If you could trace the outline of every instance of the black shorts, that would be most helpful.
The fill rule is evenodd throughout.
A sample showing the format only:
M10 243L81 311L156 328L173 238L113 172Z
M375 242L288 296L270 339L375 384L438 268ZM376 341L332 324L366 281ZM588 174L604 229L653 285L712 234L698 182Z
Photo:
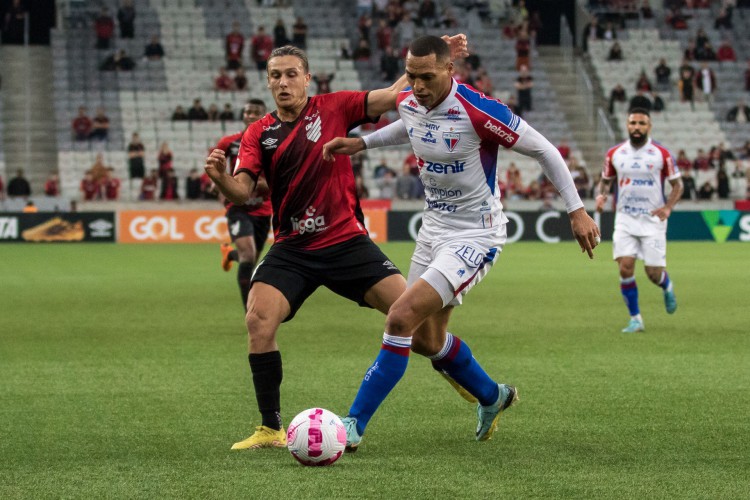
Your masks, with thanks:
M254 237L256 251L256 255L260 255L267 239L271 224L271 220L270 216L256 216L250 215L244 210L238 207L233 206L226 212L229 234L233 243L239 238L251 236Z
M349 299L364 307L372 307L364 301L364 296L369 289L384 278L401 273L398 269L368 236L358 236L344 242L320 250L305 250L282 244L274 244L256 268L252 281L259 281L275 287L285 296L291 307L291 312L284 322L292 319L305 300L320 286L324 286L339 295Z

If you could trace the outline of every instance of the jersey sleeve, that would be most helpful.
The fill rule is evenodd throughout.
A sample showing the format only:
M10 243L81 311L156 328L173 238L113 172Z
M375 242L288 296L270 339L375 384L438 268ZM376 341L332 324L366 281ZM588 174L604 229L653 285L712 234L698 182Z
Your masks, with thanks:
M247 128L242 137L238 156L236 162L234 173L235 176L241 172L249 174L256 182L262 171L262 152L260 146L260 134L262 127L258 121Z
M506 148L511 148L516 144L527 128L526 122L516 115L503 103L499 100L490 97L464 84L458 86L456 96L466 110L477 134L482 140L494 143Z
M662 172L663 177L669 180L673 180L681 177L681 173L678 168L670 151L665 148L659 147L663 159Z
M617 174L613 164L613 155L617 148L611 148L605 156L603 169L602 174L602 179L610 179L615 178Z
M230 140L230 136L225 136L220 139L216 145L214 149L219 149L225 152L225 154L228 150L232 142L232 140Z
M367 114L367 97L369 92L363 91L339 91L329 94L324 94L329 100L327 105L341 113L343 118L347 125L347 129L350 130L363 123L372 121Z

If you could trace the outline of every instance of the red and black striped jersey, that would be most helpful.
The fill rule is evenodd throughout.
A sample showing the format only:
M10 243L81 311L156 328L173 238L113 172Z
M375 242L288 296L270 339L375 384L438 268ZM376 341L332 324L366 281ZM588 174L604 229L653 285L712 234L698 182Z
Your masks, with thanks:
M243 135L234 175L244 172L256 179L263 173L270 187L275 243L285 242L304 249L324 248L367 233L356 192L351 162L347 156L337 154L332 162L325 161L322 156L323 145L336 137L345 137L352 128L369 119L366 112L367 92L344 91L310 97L297 119L292 122L281 122L275 112L250 125Z

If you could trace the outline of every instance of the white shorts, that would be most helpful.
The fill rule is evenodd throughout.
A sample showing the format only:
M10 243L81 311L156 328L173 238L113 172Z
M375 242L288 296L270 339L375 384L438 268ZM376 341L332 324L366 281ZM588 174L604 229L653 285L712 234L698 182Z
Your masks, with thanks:
M635 236L626 231L625 229L616 227L613 236L613 259L617 259L621 257L632 257L643 260L645 265L651 267L666 267L666 232L662 232L654 234L642 236Z
M406 286L411 286L417 279L422 278L434 288L442 298L444 306L456 306L462 303L465 294L486 276L500 253L507 238L506 226L503 224L492 234L474 231L457 231L453 234L439 238L424 238L421 230L411 262Z

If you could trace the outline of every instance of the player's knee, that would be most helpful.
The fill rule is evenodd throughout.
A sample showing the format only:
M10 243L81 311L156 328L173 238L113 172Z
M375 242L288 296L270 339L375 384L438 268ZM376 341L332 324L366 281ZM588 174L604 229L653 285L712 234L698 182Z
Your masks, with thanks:
M257 310L249 309L246 315L246 324L251 343L263 344L272 341L274 337L275 331L268 319L259 314Z
M411 318L413 316L410 312L410 308L396 304L391 307L386 319L386 331L389 335L404 336L409 336L414 328Z
M415 335L412 340L411 349L414 353L424 356L431 356L436 354L441 351L442 346L438 340L433 338L419 335Z
M650 281L657 284L661 281L661 277L662 271L661 269L646 269L646 273Z

